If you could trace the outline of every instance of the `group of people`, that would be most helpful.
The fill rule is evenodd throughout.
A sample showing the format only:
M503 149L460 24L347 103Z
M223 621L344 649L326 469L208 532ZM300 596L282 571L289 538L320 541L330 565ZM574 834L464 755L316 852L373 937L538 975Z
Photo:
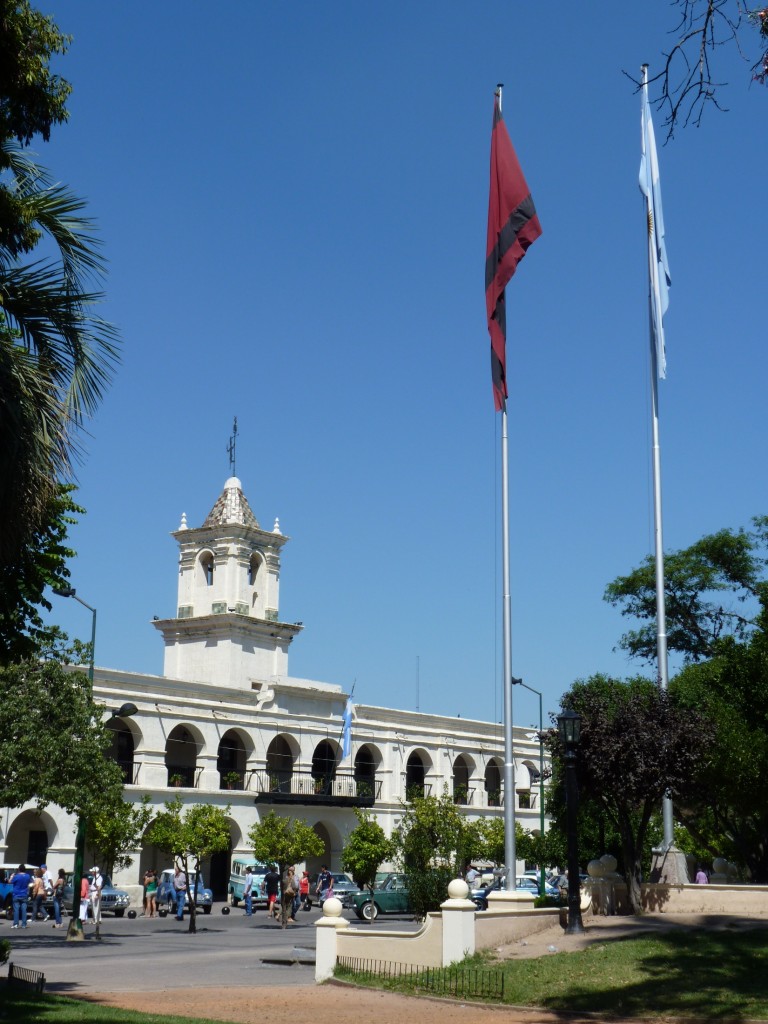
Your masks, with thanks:
M66 877L65 869L60 869L55 880L44 863L40 868L27 870L24 864L20 864L11 877L13 909L13 921L12 928L24 928L33 923L41 916L45 922L53 921L53 928L62 928L62 900ZM45 905L52 901L53 916ZM30 897L32 902L32 910L28 917L28 909Z
M297 879L295 865L288 866L281 877L275 866L271 864L264 876L262 884L262 893L267 899L267 917L279 921L284 929L296 921L296 915L300 908L310 910L310 879L307 870L303 871L301 877ZM251 866L246 866L243 893L246 916L252 916L256 882ZM319 874L315 892L321 902L331 897L333 888L333 876L324 864Z
M79 918L84 925L88 920L90 911L94 925L101 921L101 896L104 883L104 879L98 866L94 866L81 878Z

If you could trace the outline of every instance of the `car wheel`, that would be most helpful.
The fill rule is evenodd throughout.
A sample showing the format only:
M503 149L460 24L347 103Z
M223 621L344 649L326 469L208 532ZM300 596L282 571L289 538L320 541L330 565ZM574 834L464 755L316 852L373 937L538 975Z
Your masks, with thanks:
M240 901L238 897L237 897L233 894L231 894L231 903L233 907L237 907L238 906Z
M379 910L375 902L368 901L362 905L362 915L365 920L370 921L375 921L379 914Z
M207 905L202 908L203 909L203 913L207 915L211 913L212 907L209 905Z
M125 913L125 909L123 908L119 908L121 909L116 909L114 912L114 916L117 918L121 918L123 917Z
M480 898L474 900L477 910L483 911L487 909L487 902Z

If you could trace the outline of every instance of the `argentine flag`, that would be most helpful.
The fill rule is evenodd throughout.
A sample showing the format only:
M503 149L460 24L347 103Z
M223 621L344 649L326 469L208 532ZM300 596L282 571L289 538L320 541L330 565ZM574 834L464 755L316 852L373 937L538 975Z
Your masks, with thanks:
M344 712L342 717L343 721L342 760L347 758L351 752L351 729L353 713L353 705L350 696L347 700Z
M646 199L648 229L651 327L653 331L656 353L658 378L666 379L666 361L663 319L669 304L669 291L671 280L666 248L658 163L654 131L648 95L647 81L644 81L641 114L642 155L639 178L640 188Z

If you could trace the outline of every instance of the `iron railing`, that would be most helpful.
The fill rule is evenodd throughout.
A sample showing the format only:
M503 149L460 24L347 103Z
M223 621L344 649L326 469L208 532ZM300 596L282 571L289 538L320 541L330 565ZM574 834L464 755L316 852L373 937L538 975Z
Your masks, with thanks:
M373 776L355 777L353 772L337 772L323 776L306 770L295 770L290 772L266 770L255 770L251 776L249 788L257 793L256 799L265 802L345 804L351 806L372 806L381 796L382 783Z
M505 990L503 971L456 967L432 968L416 965L346 956L338 956L335 974L339 976L350 976L360 979L404 982L415 991L421 991L443 996L503 1001Z

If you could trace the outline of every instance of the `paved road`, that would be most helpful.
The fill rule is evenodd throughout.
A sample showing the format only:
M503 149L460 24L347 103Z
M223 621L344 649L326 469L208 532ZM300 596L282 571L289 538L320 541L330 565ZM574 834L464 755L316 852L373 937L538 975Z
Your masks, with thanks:
M241 909L224 916L216 906L211 915L197 915L197 934L189 934L187 916L181 924L172 917L153 919L116 919L106 915L101 924L101 941L96 941L93 925L88 925L84 942L65 942L66 929L56 930L41 921L24 930L11 930L10 922L0 921L0 938L11 940L13 964L45 973L47 993L82 994L89 992L134 992L186 987L314 985L315 922L321 917L319 910L299 913L297 923L284 930L259 910L249 920ZM362 928L416 930L419 925L400 917L381 918L373 925L359 923L352 912L344 913ZM309 963L265 964L264 959L309 961Z

